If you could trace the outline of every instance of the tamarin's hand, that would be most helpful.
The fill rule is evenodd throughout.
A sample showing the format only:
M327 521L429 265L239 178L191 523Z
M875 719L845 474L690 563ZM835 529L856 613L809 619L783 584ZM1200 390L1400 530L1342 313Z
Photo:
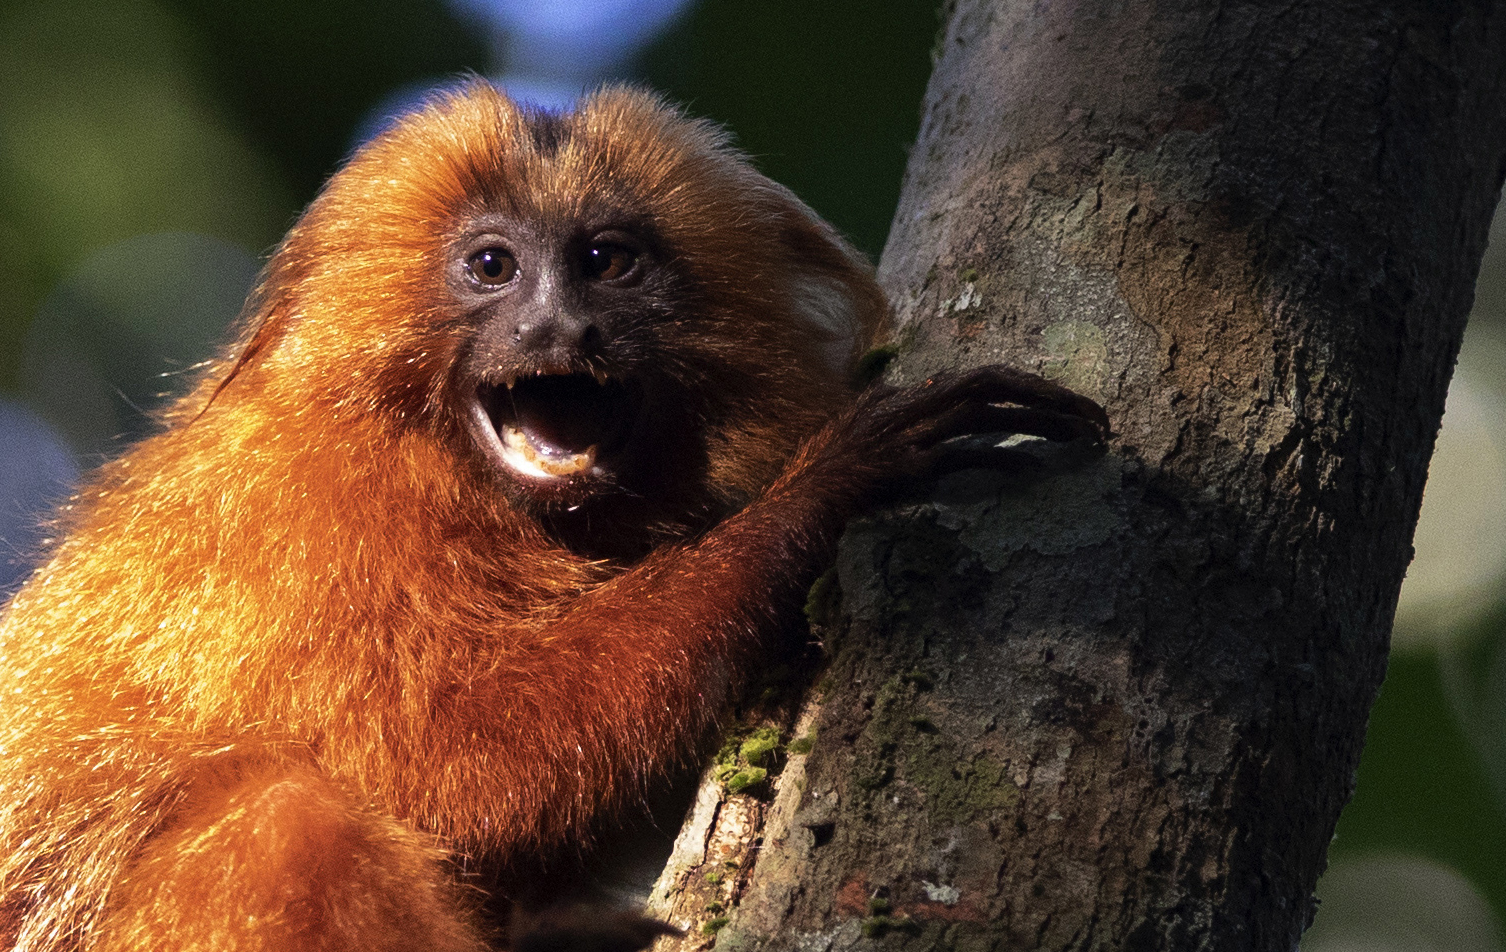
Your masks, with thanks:
M995 367L855 392L847 386L856 358L884 334L888 310L867 262L787 190L757 173L716 131L632 90L604 90L563 115L522 109L482 82L436 99L362 149L328 184L272 256L249 302L243 336L165 416L163 430L106 467L58 514L59 543L0 620L0 941L30 952L216 949L476 950L505 944L474 890L525 858L579 849L591 823L638 800L645 783L692 755L746 671L765 663L770 638L825 563L846 520L928 473L1007 462L1009 450L965 439L977 434L1107 435L1098 405L1032 375ZM542 912L514 930L518 949L632 947L661 929L629 916L591 922Z
M1017 464L1021 457L1008 449L966 441L970 437L992 434L1027 434L1061 442L1079 438L1101 441L1109 435L1109 421L1099 404L1035 375L997 365L959 373L938 374L909 389L873 384L863 391L848 409L837 414L825 429L830 435L824 452L837 460L867 454L872 458L878 486L919 476L937 475L963 468Z

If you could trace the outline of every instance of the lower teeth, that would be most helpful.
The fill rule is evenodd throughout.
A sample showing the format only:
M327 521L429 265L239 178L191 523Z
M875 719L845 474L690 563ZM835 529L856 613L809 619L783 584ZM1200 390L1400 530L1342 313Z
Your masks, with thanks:
M504 461L513 468L523 474L535 477L558 477L586 471L594 466L598 447L592 445L582 452L553 456L540 454L520 429L505 426L502 436Z

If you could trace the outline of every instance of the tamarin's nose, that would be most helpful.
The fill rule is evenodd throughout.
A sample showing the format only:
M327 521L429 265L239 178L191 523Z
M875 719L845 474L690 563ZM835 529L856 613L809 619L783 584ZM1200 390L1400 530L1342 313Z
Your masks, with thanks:
M534 353L556 350L581 354L590 354L600 347L603 337L601 330L593 320L564 314L556 314L546 317L521 321L515 326L514 339L520 351Z

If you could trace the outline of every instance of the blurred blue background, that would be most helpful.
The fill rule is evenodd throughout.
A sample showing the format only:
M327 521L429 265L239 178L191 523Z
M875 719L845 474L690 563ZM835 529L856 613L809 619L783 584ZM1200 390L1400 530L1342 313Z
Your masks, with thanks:
M0 593L15 587L46 536L40 519L83 470L149 430L149 413L222 338L266 253L352 146L433 86L471 72L496 78L516 95L553 106L606 79L641 80L729 127L764 171L791 187L875 258L883 245L918 118L938 21L933 0L763 0L460 0L234 4L213 0L100 0L85 7L53 0L0 2ZM1374 715L1355 800L1341 820L1309 949L1502 949L1499 923L1506 919L1506 444L1506 223L1499 216L1428 487L1415 562L1403 594L1390 673Z

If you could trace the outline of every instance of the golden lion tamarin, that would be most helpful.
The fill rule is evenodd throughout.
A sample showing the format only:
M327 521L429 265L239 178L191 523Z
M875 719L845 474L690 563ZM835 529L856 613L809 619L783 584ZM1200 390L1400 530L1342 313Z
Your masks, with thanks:
M908 388L849 388L853 358L880 333L887 307L865 261L788 191L758 174L711 126L687 119L642 92L609 89L564 115L526 111L477 82L433 101L364 148L332 179L275 252L248 304L245 338L166 414L164 429L103 469L60 514L60 541L4 614L0 645L0 936L21 950L478 949L495 940L443 864L448 852L476 866L559 847L695 746L784 613L810 584L847 519L907 479L985 458L947 440L1005 430L1060 438L1107 429L1096 404L1030 375L993 367Z

